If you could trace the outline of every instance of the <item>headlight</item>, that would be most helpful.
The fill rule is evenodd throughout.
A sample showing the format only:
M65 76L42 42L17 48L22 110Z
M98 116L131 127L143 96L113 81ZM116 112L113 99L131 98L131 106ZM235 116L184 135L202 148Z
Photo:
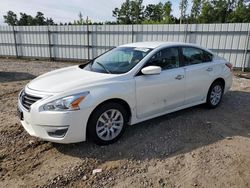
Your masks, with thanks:
M44 105L43 108L46 111L68 111L79 110L80 108L79 106L80 102L84 100L89 93L90 92L83 92L85 93L81 93L65 97L55 100Z

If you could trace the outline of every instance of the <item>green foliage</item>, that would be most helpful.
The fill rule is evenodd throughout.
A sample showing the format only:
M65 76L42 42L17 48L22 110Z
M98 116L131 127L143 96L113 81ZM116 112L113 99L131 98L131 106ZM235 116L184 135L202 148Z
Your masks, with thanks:
M190 16L191 22L197 22L198 20L198 16L200 15L201 11L202 4L202 0L194 0L192 1L193 3L191 10Z
M134 0L136 1L131 1L131 19L133 23L141 23L143 21L144 17L143 10L144 10L144 6L142 4L143 0Z
M185 20L187 16L188 1L189 0L181 0L180 3L179 7L181 15L180 16L180 24L182 24Z
M108 24L154 24L187 23L236 23L250 22L250 3L246 4L246 0L192 0L191 11L189 15L187 14L188 4L189 0L181 0L179 6L180 11L181 15L180 18L177 18L172 15L172 5L170 1L165 0L160 2L156 4L149 4L145 6L143 4L143 0L124 0L121 6L116 8L112 11L113 15L116 19L116 22L112 22L108 21L104 22L93 22L87 18L88 19L84 19L81 11L78 15L79 19L72 22L66 23L59 23L59 25L80 25L93 24L97 25ZM18 19L17 15L12 11L8 11L6 15L4 15L4 22L10 25L56 25L52 18L45 18L43 12L37 12L36 16L34 17L25 13L20 13L20 18Z
M73 23L76 25L84 25L86 23L84 19L83 20L83 16L81 12L80 11L78 17L80 18Z
M161 3L157 3L159 4L150 4L146 7L145 12L145 20L151 22L149 21L156 22L161 22L163 18L163 4Z
M243 0L240 0L237 4L234 12L233 10L229 15L227 19L227 21L233 23L237 22L240 23L249 22L250 20L250 4L247 6L245 5Z
M87 17L85 18L87 19L84 19L82 14L80 11L78 15L79 19L78 20L74 20L74 22L73 23L69 22L68 25L84 25L91 24L89 25L93 24L91 20ZM101 24L96 22L95 21L96 25L100 25Z
M180 11L181 15L179 19L171 15L172 9L172 5L170 1L167 1L164 3L161 2L156 4L148 4L143 10L142 1L134 0L126 0L121 6L120 8L115 8L113 11L113 16L117 18L117 23L122 24L131 24L135 23L138 24L142 23L149 24L188 23L225 23L232 22L230 23L239 22L250 22L250 2L247 6L246 1L242 0L192 0L191 11L189 15L187 14L188 4L189 0L181 0L179 6ZM136 19L135 13L131 9L135 6L135 2L139 2L140 8L136 15L140 14L140 19Z
M46 21L46 25L55 25L55 24L52 18L47 18Z
M214 10L212 4L211 5L210 1L205 1L202 6L201 13L198 18L199 22L202 23L209 23L213 22L215 18L214 17Z
M164 23L173 23L174 19L175 18L171 15L172 9L172 5L170 1L168 1L164 4L163 9L163 19Z
M116 17L118 23L123 24L132 24L136 23L138 24L142 22L144 18L144 12L143 14L144 8L144 7L142 4L143 0L138 0L130 1L132 0L127 0L122 4L120 10L119 8L115 8L113 11L113 16Z
M10 11L8 11L6 15L2 16L4 17L4 22L8 24L9 25L21 25L25 26L30 25L55 25L55 24L52 18L45 18L43 13L41 12L37 12L36 16L34 17L25 13L20 13L20 19L18 20L17 16L14 12Z
M172 5L170 1L165 2L165 4L161 3L161 2L157 4L150 4L145 7L143 5L143 0L126 0L121 6L120 8L115 8L113 11L113 16L117 19L117 23L122 24L131 24L152 23L172 23L174 22L174 18L171 14L172 9Z
M250 8L249 4L248 7L244 2L244 0L215 0L209 1L207 0L203 2L201 13L199 17L198 18L199 22L204 23L234 23L238 22L239 23L246 22L250 22Z
M36 25L45 25L46 24L46 20L43 13L41 12L37 12L37 14L35 18L34 19L34 23L36 23Z
M4 17L4 22L8 24L9 25L13 25L11 26L16 25L17 25L18 21L17 16L13 11L9 11L8 10L7 15L2 16Z

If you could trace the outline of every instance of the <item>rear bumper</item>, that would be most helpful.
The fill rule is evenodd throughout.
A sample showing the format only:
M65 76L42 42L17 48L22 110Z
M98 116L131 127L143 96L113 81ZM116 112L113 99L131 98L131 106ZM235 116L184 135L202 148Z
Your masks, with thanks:
M224 94L228 92L232 85L233 79L233 74L231 71L225 78L225 83Z

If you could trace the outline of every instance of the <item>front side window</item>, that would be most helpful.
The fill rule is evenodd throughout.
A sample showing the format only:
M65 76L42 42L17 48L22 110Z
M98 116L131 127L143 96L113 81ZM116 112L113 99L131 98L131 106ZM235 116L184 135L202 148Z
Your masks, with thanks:
M174 47L172 48L167 48L158 52L153 56L151 58L147 64L145 65L148 66L152 65L157 66L159 66L163 69L161 70L171 69L179 67L180 62L179 59L179 52L178 48Z
M85 69L96 72L107 73L116 74L120 74L128 72L130 70L138 64L152 49L146 48L126 47L117 47L93 60Z
M182 49L184 61L186 65L191 65L203 63L212 61L212 55L207 52L206 52L203 50L197 48L187 47L183 47Z

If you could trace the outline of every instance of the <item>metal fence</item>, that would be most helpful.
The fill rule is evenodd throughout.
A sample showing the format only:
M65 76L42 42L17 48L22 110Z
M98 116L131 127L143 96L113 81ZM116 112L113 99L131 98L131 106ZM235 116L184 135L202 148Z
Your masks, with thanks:
M0 26L0 56L9 56L33 58L45 58L52 59L75 60L90 59L104 52L109 49L122 44L143 41L174 41L194 43L209 48L217 54L224 57L236 67L244 68L246 67L250 68L250 23L237 23L233 24L192 24L174 25L170 24L164 25L107 25L57 26Z

